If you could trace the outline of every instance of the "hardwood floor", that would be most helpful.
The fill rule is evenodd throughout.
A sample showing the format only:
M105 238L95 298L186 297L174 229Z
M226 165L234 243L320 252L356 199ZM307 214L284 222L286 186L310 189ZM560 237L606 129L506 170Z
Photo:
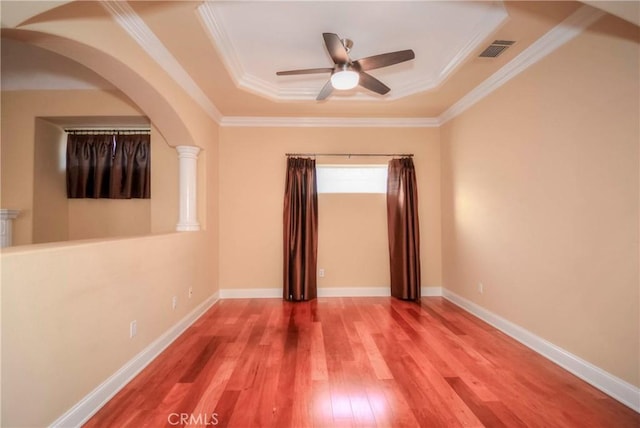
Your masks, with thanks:
M379 298L320 298L313 302L289 303L276 299L222 300L213 307L92 418L85 427L165 427L180 426L259 427L350 427L354 426L433 427L640 427L640 415L609 397L505 335L441 298L423 298L420 305L383 297Z

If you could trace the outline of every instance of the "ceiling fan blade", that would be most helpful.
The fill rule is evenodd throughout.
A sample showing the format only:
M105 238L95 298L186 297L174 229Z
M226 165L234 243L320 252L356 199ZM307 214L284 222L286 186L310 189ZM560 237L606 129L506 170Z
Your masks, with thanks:
M379 94L383 95L389 92L390 88L374 77L367 73L360 71L359 74L360 79L359 80L359 84L363 87Z
M408 50L398 51L367 57L354 61L354 65L359 66L361 70L365 71L385 67L414 59L415 55L413 50Z
M323 33L323 37L328 51L335 64L345 64L350 62L347 51L340 38L334 33Z
M315 68L311 69L299 69L297 70L279 71L275 74L279 76L290 75L315 74L318 73L332 72L334 68Z
M329 80L322 89L318 95L316 99L317 100L323 100L327 98L332 92L333 90L333 86L331 82L331 80Z

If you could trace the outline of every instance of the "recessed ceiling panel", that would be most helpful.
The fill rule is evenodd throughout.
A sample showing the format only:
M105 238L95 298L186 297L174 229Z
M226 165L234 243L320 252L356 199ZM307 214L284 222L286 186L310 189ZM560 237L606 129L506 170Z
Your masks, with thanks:
M371 71L373 75L392 89L388 95L381 96L360 88L347 91L334 91L332 98L393 100L437 87L459 65L505 20L507 14L501 2L390 1L386 2L375 1L337 2L295 1L278 2L266 1L216 1L203 3L198 10L203 23L238 87L277 100L302 99L314 99L331 74L288 76L276 76L276 71L306 68L332 67L333 63L325 48L322 36L323 32L335 33L354 42L350 55L352 60L397 50L413 49L416 56L415 60Z

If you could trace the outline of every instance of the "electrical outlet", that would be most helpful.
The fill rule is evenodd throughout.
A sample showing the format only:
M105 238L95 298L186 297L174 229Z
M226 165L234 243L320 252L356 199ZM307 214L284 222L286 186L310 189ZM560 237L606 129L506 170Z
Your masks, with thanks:
M188 298L191 299L193 294L193 290L192 287L189 287L188 292Z
M132 338L137 335L137 322L136 320L132 320L130 324L130 338Z
M173 296L172 301L172 309L175 310L177 306L177 296Z
M478 292L481 294L483 294L483 288L484 288L482 283L480 283L482 282L478 283Z
M318 273L319 275L319 277L324 277L325 275L325 270L322 268L320 268Z

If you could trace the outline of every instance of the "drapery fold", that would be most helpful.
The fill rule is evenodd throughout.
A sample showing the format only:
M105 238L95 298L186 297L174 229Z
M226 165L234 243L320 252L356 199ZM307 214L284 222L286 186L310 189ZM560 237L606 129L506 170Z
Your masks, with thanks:
M421 296L420 261L420 246L417 186L414 164L412 158L402 158L389 161L387 184L387 212L390 264L391 295L399 299L419 301Z
M288 158L284 202L283 230L284 242L283 299L294 301L310 300L317 297L317 281L316 277L317 257L318 223L318 205L315 160L306 158Z
M67 167L67 198L110 198L115 199L150 198L150 134L126 134L122 135L110 134L69 134L67 140L67 151L66 155Z
M150 135L146 134L127 134L125 135L118 135L113 159L110 190L110 197L119 199L142 198L148 198L150 194Z
M113 134L98 135L94 134L68 134L66 158L67 166L67 197L72 198L108 198L111 172L111 166L115 141Z

